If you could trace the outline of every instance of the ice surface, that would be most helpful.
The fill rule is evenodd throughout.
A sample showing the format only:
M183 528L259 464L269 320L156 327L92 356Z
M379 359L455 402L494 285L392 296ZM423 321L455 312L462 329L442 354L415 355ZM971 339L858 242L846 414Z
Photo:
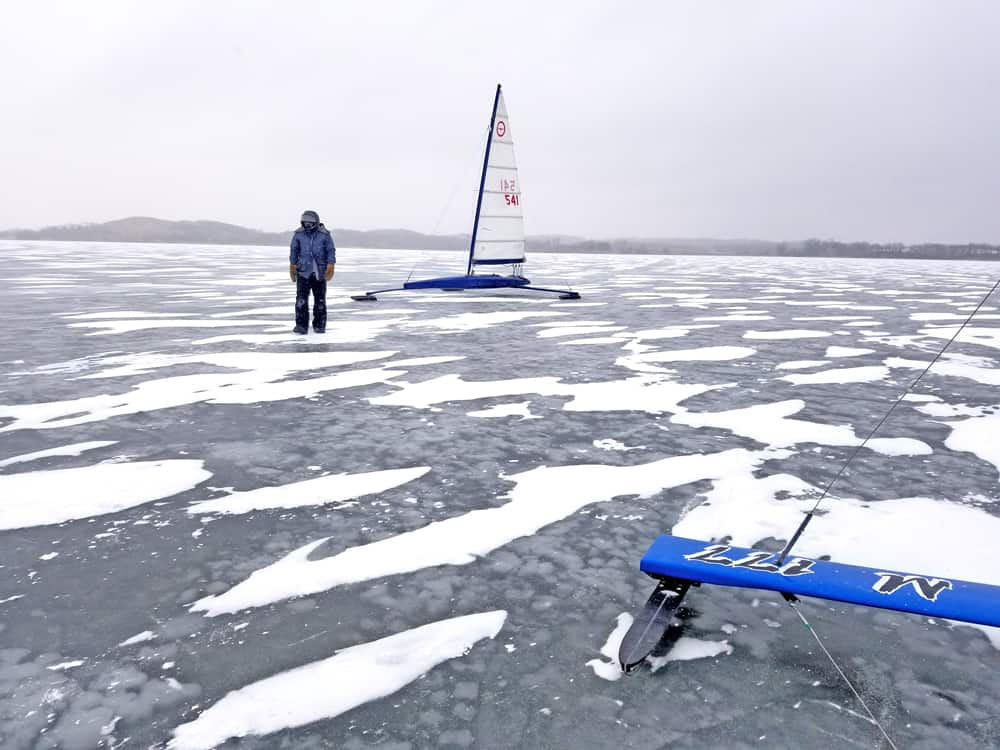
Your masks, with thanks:
M724 346L690 349L680 349L652 352L627 356L616 360L616 364L640 372L650 372L663 371L656 367L652 363L707 361L727 361L750 357L755 354L757 350L746 347Z
M627 446L623 443L612 438L600 440L595 440L591 443L596 447L606 450L627 451L634 450L640 450L645 448L645 446Z
M341 248L326 334L292 334L292 290L284 273L285 248L230 248L242 262L224 277L203 273L204 246L2 242L0 252L17 273L5 279L0 336L0 480L24 483L16 498L0 483L0 517L31 512L39 523L0 531L0 745L17 750L162 747L171 739L251 748L590 747L872 747L878 740L846 689L779 596L705 585L691 591L662 650L628 679L602 680L583 664L597 655L613 675L611 630L620 612L637 612L652 588L637 562L657 534L668 531L777 549L859 443L986 293L996 266L970 262L545 254L530 261L533 280L562 279L585 296L576 302L527 293L400 293L363 306L347 295L400 282L415 268L427 276L453 274L462 254ZM951 345L836 482L795 552L972 580L997 581L999 359L994 318L982 317ZM1000 633L890 612L804 600L801 606L901 747L1000 747L996 726ZM411 680L391 662L336 671L355 691L341 701L312 683L267 682L433 623L504 610L503 643L475 646L462 658L431 658ZM253 722L272 705L301 719L259 728ZM277 687L250 706L239 690ZM456 634L445 648L461 654L472 638Z
M439 318L428 319L408 324L413 328L433 328L453 332L468 331L491 327L506 323L518 322L541 317L554 317L568 314L563 312L551 311L505 311L501 312L488 312L462 313Z
M113 335L139 331L172 328L227 328L239 326L260 327L273 326L276 322L272 320L227 320L229 321L185 318L175 320L158 318L154 319L145 319L131 319L115 320L107 319L73 323L68 324L72 327L101 329L88 335Z
M444 403L500 397L532 395L570 397L563 408L570 411L630 411L663 412L676 410L680 402L697 395L727 387L722 385L683 384L677 383L664 376L644 376L612 381L575 384L563 383L557 378L523 378L500 381L464 381L460 375L453 374L417 383L393 380L390 385L399 386L400 390L388 395L370 399L372 404L403 406L428 409Z

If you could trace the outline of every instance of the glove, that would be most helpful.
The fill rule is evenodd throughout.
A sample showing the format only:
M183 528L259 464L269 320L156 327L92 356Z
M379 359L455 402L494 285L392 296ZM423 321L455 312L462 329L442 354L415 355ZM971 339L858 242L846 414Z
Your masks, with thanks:
M294 264L290 264L289 269L289 273L290 279L293 283L297 281L297 266Z
M325 272L325 280L329 281L333 278L335 270L335 264L327 264Z

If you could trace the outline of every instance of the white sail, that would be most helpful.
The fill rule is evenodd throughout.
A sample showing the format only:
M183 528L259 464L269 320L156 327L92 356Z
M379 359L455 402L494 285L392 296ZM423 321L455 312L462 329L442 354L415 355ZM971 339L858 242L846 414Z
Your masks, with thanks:
M514 152L510 123L502 90L498 99L485 174L478 226L471 264L521 264L525 258L525 238L521 204L521 192Z

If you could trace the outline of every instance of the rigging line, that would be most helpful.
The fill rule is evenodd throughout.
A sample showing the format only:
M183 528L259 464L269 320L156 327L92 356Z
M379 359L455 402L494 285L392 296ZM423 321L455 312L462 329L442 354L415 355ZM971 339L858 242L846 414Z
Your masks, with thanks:
M459 177L455 182L451 193L437 219L430 233L432 236L436 235L441 223L445 216L459 190L465 181L465 177L470 171L468 165L464 165ZM481 152L485 141L489 134L488 128L479 140L477 147L477 153ZM420 261L416 261L409 271L406 281L408 282L412 276ZM472 164L478 164L478 159L475 159Z
M451 193L430 234L436 234L441 222L460 188L465 182L464 178L470 170L467 164L463 166L459 179L455 182ZM481 153L486 137L490 134L488 129L479 140L477 147L477 154ZM473 163L478 165L478 157Z
M823 643L816 631L797 606L798 599L794 595L782 593L782 595L807 629L812 635L819 646L870 718L871 722L877 727L891 748L899 750L886 731L833 656Z
M1000 286L1000 277L993 286L979 302L975 308L919 375L912 381L889 408L880 420L859 445L857 445L842 465L837 473L825 488L811 510L809 510L791 538L779 555L777 563L780 567L814 515L820 504L833 486L844 473L850 463L855 457L887 420L895 409L945 352L965 328L975 315Z

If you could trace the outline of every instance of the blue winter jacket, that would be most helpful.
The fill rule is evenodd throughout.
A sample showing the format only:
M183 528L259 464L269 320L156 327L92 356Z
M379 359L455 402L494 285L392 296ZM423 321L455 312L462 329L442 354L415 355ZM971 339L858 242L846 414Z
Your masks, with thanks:
M290 264L295 265L299 276L308 278L311 273L316 273L318 279L323 279L327 264L336 264L336 249L331 234L321 222L315 230L308 230L300 228L294 233L290 247Z

